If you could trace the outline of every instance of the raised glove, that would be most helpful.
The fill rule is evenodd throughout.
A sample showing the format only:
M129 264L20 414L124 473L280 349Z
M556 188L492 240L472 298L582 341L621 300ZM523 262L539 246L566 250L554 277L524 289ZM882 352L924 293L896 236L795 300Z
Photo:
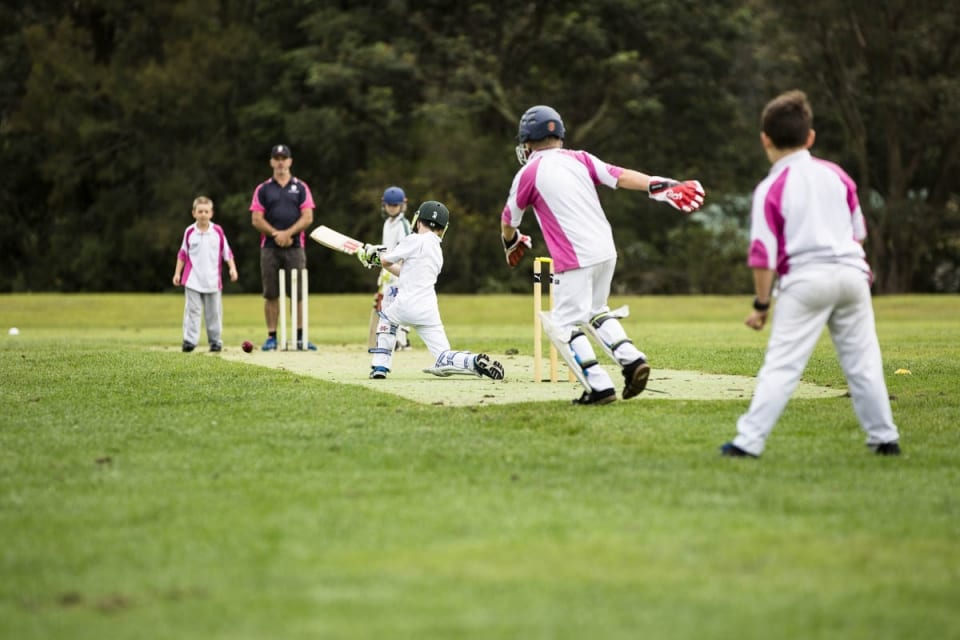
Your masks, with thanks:
M704 201L705 191L698 180L690 180L681 182L667 178L657 177L651 177L648 188L649 198L666 203L677 209L686 213L690 213L700 208Z
M378 245L364 244L361 248L357 250L356 254L361 264L367 268L381 267L381 254L386 251L386 245Z
M522 259L528 249L532 247L532 241L530 236L519 233L519 230L515 230L514 237L508 241L501 236L507 263L511 268L516 267Z

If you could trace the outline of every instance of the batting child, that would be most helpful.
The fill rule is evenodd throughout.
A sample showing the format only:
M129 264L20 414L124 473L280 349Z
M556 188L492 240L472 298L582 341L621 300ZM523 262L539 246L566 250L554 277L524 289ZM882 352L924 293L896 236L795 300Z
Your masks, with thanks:
M788 91L771 100L762 111L760 139L772 167L767 177L758 184L753 196L748 266L752 269L756 295L752 312L744 321L748 327L761 331L769 316L775 280L778 291L770 338L749 409L738 419L736 438L720 447L723 456L757 458L796 387L825 325L828 329L847 380L855 414L866 435L866 445L879 455L900 455L899 434L893 420L876 331L870 289L872 275L861 244L867 233L855 183L838 165L812 156L809 150L815 140L812 109L803 91Z
M184 286L185 300L182 352L192 352L199 343L202 313L205 320L210 351L217 352L222 351L222 283L221 260L227 263L231 281L237 282L238 274L233 255L222 227L212 222L214 206L211 198L200 196L193 201L192 215L196 222L185 230L177 258L173 282L175 286Z
M357 256L366 267L380 266L398 278L397 293L392 302L385 304L379 315L380 320L377 330L377 346L368 350L372 355L370 379L385 379L390 371L399 327L403 324L413 327L436 361L430 372L441 377L457 374L484 376L497 380L504 378L503 366L485 354L451 350L440 315L435 285L443 266L441 242L448 227L450 214L446 206L436 201L425 201L418 209L413 218L413 233L404 237L394 248L389 250L373 245L366 245Z

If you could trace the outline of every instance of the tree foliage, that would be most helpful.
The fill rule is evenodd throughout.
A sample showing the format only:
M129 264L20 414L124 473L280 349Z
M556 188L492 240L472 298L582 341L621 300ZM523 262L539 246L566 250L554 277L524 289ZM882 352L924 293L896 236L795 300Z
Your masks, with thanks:
M705 3L650 0L452 2L391 0L380 2L178 0L162 3L81 0L69 3L35 2L23 8L0 8L0 170L0 221L3 225L0 290L157 291L169 288L175 255L196 194L211 196L237 255L243 291L259 290L257 235L250 224L248 207L255 184L269 177L268 148L281 141L294 150L294 173L309 183L317 203L316 220L356 236L377 240L379 196L388 184L403 185L414 209L421 200L442 199L454 212L441 291L526 291L528 277L505 267L497 238L498 217L517 166L512 158L518 117L530 104L551 104L565 116L568 147L584 148L611 162L659 175L699 178L708 188L709 210L688 219L633 192L602 191L601 198L615 229L620 255L617 282L623 293L748 292L750 278L743 265L747 194L767 169L756 135L759 108L776 92L797 86L809 91L817 114L818 152L842 163L859 181L872 230L869 248L881 291L948 289L959 279L957 197L960 145L960 84L957 79L957 10L948 4L914 12L904 2L747 0ZM372 287L370 274L315 245L307 249L316 291L365 291ZM524 225L543 251L542 239L531 221Z

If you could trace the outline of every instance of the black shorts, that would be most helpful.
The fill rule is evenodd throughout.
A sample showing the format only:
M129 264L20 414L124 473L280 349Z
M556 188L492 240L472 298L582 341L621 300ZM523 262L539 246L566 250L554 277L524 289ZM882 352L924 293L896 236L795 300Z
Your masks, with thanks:
M287 281L287 295L290 296L289 281L289 274L292 269L306 269L305 249L301 247L280 248L276 247L262 247L260 255L261 276L264 299L279 299L279 270L285 268Z

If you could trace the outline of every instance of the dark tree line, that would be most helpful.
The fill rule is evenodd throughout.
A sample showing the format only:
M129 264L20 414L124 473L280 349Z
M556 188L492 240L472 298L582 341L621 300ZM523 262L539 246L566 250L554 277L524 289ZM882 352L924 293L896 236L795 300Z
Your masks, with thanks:
M507 270L497 238L498 216L516 166L513 153L518 116L531 104L550 103L565 116L568 146L588 149L607 160L656 174L699 178L709 190L707 210L688 219L633 192L601 192L621 253L617 283L630 293L725 293L750 291L744 239L750 190L769 168L758 144L759 109L775 93L798 86L808 92L816 108L817 153L838 161L857 179L872 235L867 244L879 292L960 291L960 77L960 11L954 3L847 0L720 0L710 3L645 0L452 2L389 0L380 2L71 0L0 6L0 224L3 228L0 291L161 291L169 288L175 255L194 195L210 195L237 255L243 291L259 290L257 235L250 225L248 207L254 186L269 176L268 149L280 141L294 148L294 172L311 185L317 204L316 220L365 239L377 240L379 196L390 183L404 186L414 208L422 199L442 199L453 212L442 291L526 291L528 274ZM328 292L370 290L370 273L314 244L308 250L313 289ZM532 220L525 227L543 247Z

